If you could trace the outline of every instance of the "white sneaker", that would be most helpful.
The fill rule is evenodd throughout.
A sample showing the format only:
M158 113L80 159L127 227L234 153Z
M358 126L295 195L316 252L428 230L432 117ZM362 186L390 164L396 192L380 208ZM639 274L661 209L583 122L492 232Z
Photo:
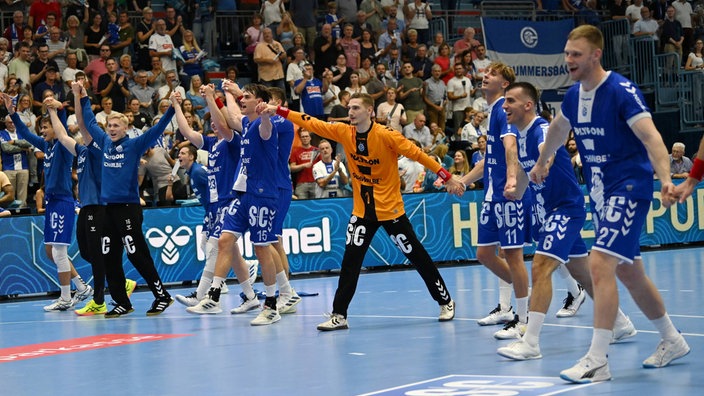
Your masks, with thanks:
M527 326L527 324L519 321L516 315L515 319L505 325L504 328L494 333L494 338L504 340L509 339L520 339L525 333Z
M210 296L206 296L194 306L186 308L186 311L190 313L201 314L217 314L222 312L220 305L220 303L215 301L210 298Z
M638 333L634 326L629 317L626 317L627 322L622 326L618 328L615 327L613 330L611 344L616 343L635 336Z
M510 306L507 311L502 311L500 304L490 312L488 316L478 320L477 323L482 326L504 324L509 322L514 319L514 314Z
M225 282L223 282L221 286L221 289L220 294L225 294L229 293L229 288Z
M277 302L277 309L280 314L291 314L297 311L296 305L301 302L301 298L292 288L292 293L280 295Z
M608 361L598 362L587 355L580 359L576 365L568 369L561 371L560 376L563 380L570 382L582 384L586 383L590 383L603 381L607 381L611 379L609 368Z
M48 312L57 311L65 311L73 307L74 305L73 300L63 300L61 297L53 302L49 305L45 306L44 307L43 309Z
M330 314L329 320L318 325L317 329L321 331L330 331L348 329L348 323L346 318L342 315L333 313L334 314Z
M574 316L582 305L586 298L586 293L583 289L581 285L579 285L579 293L575 298L569 291L567 297L563 300L564 306L556 313L556 317L561 318Z
M188 295L189 296L177 295L175 296L175 300L183 305L187 307L192 307L198 304L200 302L199 301L196 296L197 295L195 291Z
M685 356L690 352L690 348L684 338L680 335L676 341L671 341L661 340L657 347L656 351L643 362L643 368L661 368L669 365L672 361Z
M231 309L230 314L240 314L245 313L252 310L260 308L260 303L256 296L252 299L246 300L242 300L241 304L238 307Z
M520 339L496 350L498 354L507 358L515 360L524 360L541 359L542 356L539 345L532 346L523 339Z
M72 305L78 304L77 303L85 300L89 297L90 297L94 294L94 290L93 289L90 285L86 285L86 287L82 292L76 291L73 296L72 299Z
M455 314L455 305L453 300L449 300L451 301L449 303L444 305L440 305L440 313L438 319L438 320L442 322L445 321L450 321L454 318Z
M258 260L245 260L246 265L247 263L249 276L248 282L252 285L256 282L259 264Z
M278 322L281 318L281 317L277 310L269 307L265 305L264 307L257 317L249 323L253 326L257 326L268 325Z

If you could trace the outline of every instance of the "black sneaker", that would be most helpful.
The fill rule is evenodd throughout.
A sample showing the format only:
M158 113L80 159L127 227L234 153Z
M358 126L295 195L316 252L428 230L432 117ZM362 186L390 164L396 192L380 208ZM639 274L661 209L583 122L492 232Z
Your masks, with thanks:
M146 313L147 316L155 316L160 314L165 311L165 309L169 307L174 301L170 296L166 297L163 297L155 299L150 309Z
M106 318L115 318L119 317L123 315L127 315L135 310L131 307L124 307L120 305L113 303L111 304L114 305L114 308L103 316Z

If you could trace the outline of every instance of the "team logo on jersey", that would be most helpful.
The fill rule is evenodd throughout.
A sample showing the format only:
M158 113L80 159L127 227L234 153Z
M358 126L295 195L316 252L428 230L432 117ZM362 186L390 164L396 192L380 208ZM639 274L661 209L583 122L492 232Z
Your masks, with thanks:
M119 145L114 149L119 153L123 151L123 147L122 145Z
M358 145L358 151L360 152L362 152L366 151L364 143L360 142Z
M350 219L350 223L356 223L358 219L356 215L355 217L354 214Z
M186 226L180 226L174 230L172 226L168 225L162 230L158 228L151 228L146 232L145 236L150 245L157 249L162 249L161 254L162 261L167 265L173 265L177 263L180 257L178 249L188 244L193 234L192 230Z
M537 31L533 28L528 26L523 28L520 33L520 37L521 41L525 46L529 48L533 48L537 46L538 42L538 35Z

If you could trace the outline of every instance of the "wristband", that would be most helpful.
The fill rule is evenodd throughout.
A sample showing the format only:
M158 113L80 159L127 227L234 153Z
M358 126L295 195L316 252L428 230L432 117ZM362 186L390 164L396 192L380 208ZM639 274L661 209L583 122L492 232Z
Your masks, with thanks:
M704 176L704 160L698 159L700 158L695 158L692 169L689 173L689 177L695 178L699 181L701 181Z
M224 104L220 98L215 98L215 102L218 108L218 109L222 109L225 105Z
M287 118L290 112L290 111L288 108L280 106L277 106L276 114L281 116L285 118Z
M437 174L442 180L446 182L450 180L452 177L452 176L446 169L442 168L437 172Z

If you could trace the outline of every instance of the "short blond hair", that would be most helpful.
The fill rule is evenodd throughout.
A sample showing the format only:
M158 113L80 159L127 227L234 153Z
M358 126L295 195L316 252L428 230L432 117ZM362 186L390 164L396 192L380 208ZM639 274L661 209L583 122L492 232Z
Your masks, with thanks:
M106 121L108 121L112 119L118 119L118 121L123 123L126 127L127 126L129 125L129 121L127 117L127 116L122 113L114 111L112 112L106 117Z
M571 31L567 39L569 41L573 41L578 39L583 38L593 47L603 50L604 46L604 40L603 35L599 29L592 25L581 25Z

